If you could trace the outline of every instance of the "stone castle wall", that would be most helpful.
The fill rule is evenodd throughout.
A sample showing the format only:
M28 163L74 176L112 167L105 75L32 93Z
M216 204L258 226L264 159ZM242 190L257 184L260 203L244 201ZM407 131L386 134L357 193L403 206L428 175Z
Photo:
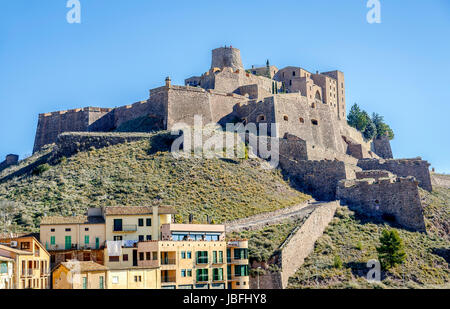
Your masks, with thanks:
M380 138L375 138L373 141L373 145L374 151L377 155L384 159L392 159L393 157L392 151L389 140L386 136L384 136Z
M337 189L337 198L354 210L371 217L375 217L381 220L385 220L392 221L406 228L422 232L426 231L422 208L417 181L412 177L391 177L386 178L351 180L344 180L340 181Z
M10 154L8 155L7 155L4 161L0 163L0 172L5 169L13 165L17 165L18 164L19 156L17 155Z
M429 169L430 164L426 161L416 158L418 159L400 159L396 160L394 159L382 160L364 159L358 161L358 166L364 170L384 170L389 171L394 174L401 177L414 176L417 180L419 182L419 186L428 191L432 191L432 187L430 174Z

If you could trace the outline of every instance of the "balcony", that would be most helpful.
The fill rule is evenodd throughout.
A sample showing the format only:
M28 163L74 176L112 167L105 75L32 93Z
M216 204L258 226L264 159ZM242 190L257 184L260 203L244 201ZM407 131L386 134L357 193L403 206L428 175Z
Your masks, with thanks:
M113 232L127 232L132 233L137 231L137 225L124 225L120 226L117 226L113 227Z
M24 277L29 277L33 276L33 269L22 269L21 276Z
M176 283L176 276L162 276L161 279L161 283Z
M176 265L176 259L174 258L162 258L161 261L161 265Z
M208 261L208 257L199 257L198 259L197 257L196 264L205 265L209 263Z

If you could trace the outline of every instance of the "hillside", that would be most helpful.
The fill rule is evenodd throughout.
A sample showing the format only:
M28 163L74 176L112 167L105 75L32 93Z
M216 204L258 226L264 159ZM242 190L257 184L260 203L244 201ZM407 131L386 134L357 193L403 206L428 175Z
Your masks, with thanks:
M217 223L240 218L297 204L312 197L292 189L283 179L279 171L261 169L259 159L238 160L240 161L216 159L207 160L195 159L175 159L158 144L148 140L143 140L80 153L68 158L63 157L56 165L42 164L31 173L15 177L0 184L0 201L13 201L18 212L14 218L17 230L37 231L41 216L56 214L68 215L84 213L88 207L119 205L143 205L151 203L155 198L162 199L163 203L176 207L178 214L175 219L180 223L187 220L189 213L193 213L196 222L205 222L208 214Z
M449 233L450 211L450 188L436 187L432 194L421 189L421 194L424 207L428 234L414 233L401 229L397 229L404 242L407 256L405 263L394 268L390 271L382 273L382 282L377 284L371 284L365 279L368 271L366 264L369 260L377 258L376 248L382 230L390 227L382 223L370 222L365 218L357 215L346 207L340 207L333 221L324 234L316 243L314 251L308 258L305 263L290 280L288 288L437 288L450 288L450 240ZM339 256L344 264L340 269L333 266L334 256Z

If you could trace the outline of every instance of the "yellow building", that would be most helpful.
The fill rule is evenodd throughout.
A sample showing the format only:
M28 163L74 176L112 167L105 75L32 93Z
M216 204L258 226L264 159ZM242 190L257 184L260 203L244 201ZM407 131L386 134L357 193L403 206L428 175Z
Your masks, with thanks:
M46 217L42 218L40 226L40 242L50 251L56 251L90 249L103 249L105 242L105 222L100 208L94 209L89 209L87 215L81 216L68 216L70 217L54 216Z
M35 237L31 236L22 237L0 240L3 245L0 245L0 256L6 257L14 260L13 275L13 287L16 289L45 289L49 288L50 266L50 256L47 251Z
M107 285L106 281L107 275L107 267L104 266L91 261L80 261L72 260L74 261L62 262L52 271L52 277L53 289L106 289Z
M248 240L230 240L227 245L227 262L228 264L227 268L228 289L249 289L249 271L248 248Z
M130 267L132 268L116 269L109 269L107 275L107 283L108 289L161 289L160 280L160 273L159 268L145 267Z
M3 289L12 289L13 287L13 273L14 261L12 258L4 257L0 255L0 290Z

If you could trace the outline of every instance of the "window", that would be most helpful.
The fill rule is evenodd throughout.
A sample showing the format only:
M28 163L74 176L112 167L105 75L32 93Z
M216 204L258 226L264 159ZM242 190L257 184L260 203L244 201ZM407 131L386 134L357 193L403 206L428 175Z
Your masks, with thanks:
M314 119L311 120L311 121L313 125L318 125L318 121Z
M128 254L123 254L123 261L128 261Z
M144 226L144 219L143 218L139 218L138 220L138 224L140 227Z
M52 227L51 232L55 232L55 229L53 228Z
M139 235L139 242L143 242L144 240L144 236L143 235Z
M249 265L235 265L235 275L236 277L247 276L249 275L248 266Z
M208 252L206 251L198 251L197 253L196 251L197 257L197 264L208 264Z
M144 259L144 252L139 252L139 260L143 261Z
M100 279L99 283L99 287L100 289L104 289L104 277L102 276L100 276L99 281Z
M312 103L311 106L311 108L315 108L316 107L315 103Z
M197 281L200 282L205 282L209 280L208 277L208 269L197 269Z
M140 276L134 276L134 281L137 282L142 282L142 277Z
M118 262L120 261L120 257L118 256L109 256L109 262Z
M265 121L266 119L265 115L262 115L262 114L258 116L257 119L258 123L260 121Z
M152 240L152 236L151 235L147 235L146 238L147 241L151 241Z
M146 226L151 226L152 225L151 222L151 218L147 218L146 221Z
M186 271L187 270L183 269L181 271L181 277L186 277Z
M71 236L65 236L65 249L67 250L72 248Z
M237 260L241 260L248 259L248 249L234 249L234 259Z
M20 244L20 248L23 250L24 249L30 249L31 247L30 243L28 242L23 242Z
M193 270L189 269L187 271L187 277L192 277L192 271Z
M146 252L146 260L151 260L151 253L150 252Z
M153 258L153 260L157 260L158 259L157 256L157 252L152 252Z
M217 264L217 251L213 251L213 264Z
M66 228L65 231L67 232L71 232L71 228Z
M87 289L87 277L83 277L82 279L83 283L83 289Z
M223 263L223 251L219 251L219 263Z
M192 257L191 251L187 251L187 259L191 259Z
M294 71L293 70L292 76L296 76L296 72Z
M121 236L114 236L114 241L119 241L123 239L123 237Z
M283 117L284 121L288 121L289 119L287 115L284 115Z
M227 278L228 280L232 280L232 269L231 265L227 265Z
M222 281L223 279L223 269L221 268L214 268L213 271L213 281Z
M89 231L89 228L85 228L85 231Z
M181 259L186 259L186 252L185 251L181 251Z
M85 235L84 241L86 246L87 245L89 244L89 235Z
M51 236L50 243L51 241L51 245L55 245L56 243L55 236Z
M289 83L290 86L292 86L292 80L290 80Z
M113 224L114 224L113 231L122 231L122 219L114 219Z

